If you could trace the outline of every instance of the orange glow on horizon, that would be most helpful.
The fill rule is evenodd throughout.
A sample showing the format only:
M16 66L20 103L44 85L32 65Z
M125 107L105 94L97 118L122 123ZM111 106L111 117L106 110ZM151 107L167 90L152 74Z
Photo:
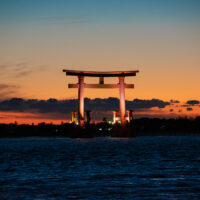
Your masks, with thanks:
M7 124L11 123L24 124L38 124L42 122L49 123L58 124L65 123L69 123L70 121L71 120L57 119L50 119L48 118L48 114L33 113L29 113L11 112L0 112L0 117L1 115L0 122L0 123L4 123Z

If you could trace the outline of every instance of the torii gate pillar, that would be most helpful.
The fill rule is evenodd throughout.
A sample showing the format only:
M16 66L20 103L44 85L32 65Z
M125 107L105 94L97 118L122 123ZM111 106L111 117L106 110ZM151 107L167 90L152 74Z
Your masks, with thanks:
M79 124L82 128L84 125L84 76L78 76L78 84L79 82L78 87L78 118Z
M125 77L118 77L119 79L119 87L120 103L120 111L121 125L124 126L125 126L125 85L124 81Z

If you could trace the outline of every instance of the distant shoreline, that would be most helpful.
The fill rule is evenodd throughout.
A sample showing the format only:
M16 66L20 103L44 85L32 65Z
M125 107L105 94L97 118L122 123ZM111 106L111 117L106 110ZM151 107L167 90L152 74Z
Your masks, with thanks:
M15 123L7 124L0 124L0 138L25 137L33 137L37 136L42 137L59 137L82 138L87 138L107 136L118 137L127 137L150 136L200 136L200 117L196 117L195 119L189 119L183 118L175 119L143 118L134 120L132 125L128 124L125 128L121 128L120 125L114 125L104 122L96 124L90 124L82 129L76 125L69 123L65 123L58 125L41 123L37 125L19 124Z

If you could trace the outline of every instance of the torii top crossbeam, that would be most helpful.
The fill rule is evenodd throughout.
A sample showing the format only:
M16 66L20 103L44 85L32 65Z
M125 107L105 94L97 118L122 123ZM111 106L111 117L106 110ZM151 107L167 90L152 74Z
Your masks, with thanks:
M79 108L78 107L79 113L78 111L79 125L83 127L84 119L84 88L119 88L120 98L120 111L121 123L123 127L125 124L125 88L134 88L134 84L125 84L124 79L127 76L136 76L136 73L140 72L138 70L132 71L111 71L107 72L93 71L86 71L72 70L68 70L64 69L63 72L65 72L67 76L77 76L78 78L78 83L76 84L68 84L69 89L70 88L78 88L78 92ZM88 84L84 83L84 78L85 76L90 77L99 77L99 84ZM119 83L117 84L104 84L104 77L118 77L119 79Z
M97 77L117 77L132 76L136 76L136 73L140 72L136 70L137 71L117 71L103 72L97 71L99 72L95 71L84 71L72 70L68 70L64 69L63 72L66 72L66 75L76 76L80 76Z

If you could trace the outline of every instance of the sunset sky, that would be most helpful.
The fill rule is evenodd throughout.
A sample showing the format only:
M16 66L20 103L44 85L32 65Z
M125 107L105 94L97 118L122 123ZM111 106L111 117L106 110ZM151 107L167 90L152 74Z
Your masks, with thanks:
M159 115L183 113L187 115L200 115L199 99L200 101L200 0L195 0L79 0L0 0L0 102L14 98L45 100L52 98L59 100L77 98L77 89L67 89L67 83L77 83L77 77L66 77L62 69L70 69L100 71L140 70L136 77L126 78L126 82L135 84L135 90L126 89L126 99L130 101L134 99L141 99L146 100L159 99L168 103L171 99L180 101L175 105L168 105L162 109L155 107L149 108L148 112L155 112ZM40 121L42 114L26 110L22 112L18 109L3 109L0 103L0 122L12 122L21 116L29 116L30 121L34 119ZM114 97L118 98L119 94L118 90L106 89L102 90L86 89L85 96L91 99ZM110 79L105 79L105 82L118 83L117 77ZM86 82L98 83L98 79L86 78ZM196 100L196 104L188 104L193 109L181 109L188 108L187 101ZM22 117L22 122L27 117ZM63 116L58 120L64 120Z

